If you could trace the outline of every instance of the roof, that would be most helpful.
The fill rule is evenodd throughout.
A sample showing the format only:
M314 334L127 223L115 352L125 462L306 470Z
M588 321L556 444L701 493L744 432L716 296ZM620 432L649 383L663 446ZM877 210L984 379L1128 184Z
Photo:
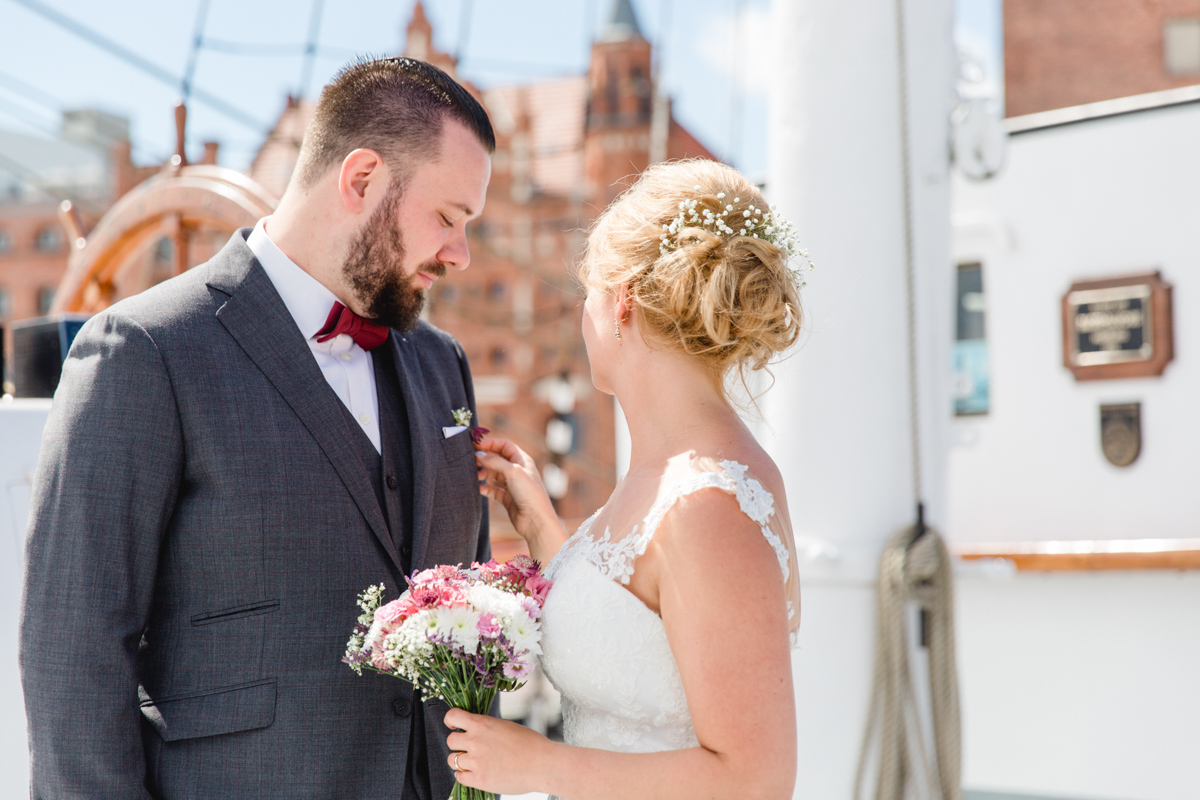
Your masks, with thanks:
M530 127L531 180L540 192L569 196L581 186L584 178L584 121L586 116L587 82L585 77L579 76L551 82L511 87L499 87L484 92L484 101L498 133L509 136L517 128L517 120L525 117Z
M1056 109L1007 118L1003 123L1008 134L1016 134L1149 110L1200 102L1200 85L1165 90Z
M86 146L62 140L39 137L0 129L0 200L41 201L54 198L54 194L93 198L107 195L110 182L109 160L103 149Z
M609 19L600 36L600 41L608 42L615 41L623 41L635 38L644 39L630 0L615 0Z

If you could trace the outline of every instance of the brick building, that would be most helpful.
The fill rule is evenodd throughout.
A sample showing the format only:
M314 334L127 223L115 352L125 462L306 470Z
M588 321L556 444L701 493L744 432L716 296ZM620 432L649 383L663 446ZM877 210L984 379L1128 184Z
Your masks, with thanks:
M61 201L69 199L80 212L85 226L91 228L117 199L160 168L135 166L132 162L128 120L92 108L64 112L58 139L48 139L0 130L0 326L5 327L5 364L11 364L11 337L8 333L10 323L47 314L66 269L71 249L58 213ZM154 247L136 267L154 272L171 257L160 247ZM205 153L215 161L215 146L209 145Z
M1046 2L1042 0L1003 0L1006 114L1014 116L1185 86L1200 84L1200 0L1093 0L1089 2Z
M615 483L615 427L613 399L594 390L581 334L582 295L573 277L587 228L599 212L647 165L662 158L712 157L708 150L671 117L669 103L657 95L652 80L652 47L641 33L629 0L618 0L592 52L589 73L553 81L480 90L466 84L487 108L498 136L492 176L483 216L468 229L472 259L470 269L445 276L428 299L427 316L432 323L453 333L463 344L473 369L482 425L521 444L559 483L558 508L571 525L605 502ZM295 164L312 105L292 98L251 166L250 176L275 193L282 193ZM433 47L431 26L419 1L404 33L405 53L456 74L455 59ZM505 555L506 517L493 516L498 556Z

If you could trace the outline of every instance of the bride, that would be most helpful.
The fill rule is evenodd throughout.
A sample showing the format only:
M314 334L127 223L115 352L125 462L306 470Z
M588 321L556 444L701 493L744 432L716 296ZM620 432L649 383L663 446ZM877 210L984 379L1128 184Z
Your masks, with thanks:
M546 494L533 459L511 442L488 438L480 444L481 493L505 507L516 529L554 582L543 612L542 668L563 696L565 745L513 723L452 709L446 716L451 765L462 784L504 794L538 791L573 800L612 798L791 798L797 757L790 640L799 622L799 592L782 477L730 404L727 381L764 365L795 342L798 333L800 272L788 269L788 256L799 255L789 226L770 213L759 191L731 167L700 160L656 165L602 215L589 236L582 276L587 289L582 328L596 387L617 397L628 418L632 447L629 467L605 506L568 538Z

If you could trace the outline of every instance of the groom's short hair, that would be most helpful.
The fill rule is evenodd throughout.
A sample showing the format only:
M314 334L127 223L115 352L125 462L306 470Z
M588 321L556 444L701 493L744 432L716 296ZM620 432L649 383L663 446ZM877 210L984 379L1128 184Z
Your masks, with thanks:
M311 186L332 167L340 164L350 152L363 147L377 151L397 176L403 176L413 167L437 158L444 119L453 118L471 130L490 154L495 151L495 136L486 111L468 91L442 70L425 62L403 57L360 59L342 68L322 92L306 132L294 175L302 187Z

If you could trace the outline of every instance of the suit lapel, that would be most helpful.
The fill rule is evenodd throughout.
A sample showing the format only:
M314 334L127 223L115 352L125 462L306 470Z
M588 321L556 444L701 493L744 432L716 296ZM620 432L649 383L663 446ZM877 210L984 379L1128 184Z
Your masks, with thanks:
M435 435L441 432L441 425L448 424L450 409L444 409L445 422L439 422L435 416L439 411L432 407L425 385L419 356L410 338L393 332L385 346L396 360L396 370L409 421L413 475L413 558L411 564L414 570L422 568L430 534L432 518L435 486L439 467L437 458L441 449Z
M285 400L322 449L383 547L399 570L402 566L374 492L360 460L350 444L352 432L340 407L341 401L324 378L304 338L270 280L238 233L212 263L213 270L207 285L230 296L216 313L217 318Z

